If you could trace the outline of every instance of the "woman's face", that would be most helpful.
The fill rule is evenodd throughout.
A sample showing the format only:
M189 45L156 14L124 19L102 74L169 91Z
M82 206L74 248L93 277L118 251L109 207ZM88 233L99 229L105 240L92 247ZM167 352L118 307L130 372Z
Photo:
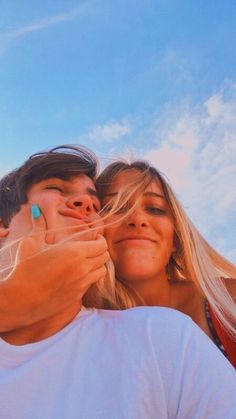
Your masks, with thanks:
M93 182L90 178L82 174L68 180L64 180L57 178L51 178L38 182L30 187L27 194L28 203L21 206L20 210L12 219L9 226L9 232L5 242L7 243L30 234L32 227L32 223L30 213L30 206L34 204L38 205L44 218L46 226L45 239L48 244L54 244L77 232L82 232L80 240L92 240L97 234L97 232L92 231L90 227L100 224L100 234L103 229L99 214L100 205Z
M174 225L162 188L158 180L153 180L143 193L136 192L127 208L130 208L135 201L136 206L129 216L122 221L115 222L128 211L125 208L117 214L110 217L105 221L105 236L107 240L110 255L115 265L116 275L119 279L127 282L132 281L148 280L166 277L166 268L173 249ZM133 169L116 175L104 198L103 205L113 201L120 190L126 186L130 182L135 181L138 172Z

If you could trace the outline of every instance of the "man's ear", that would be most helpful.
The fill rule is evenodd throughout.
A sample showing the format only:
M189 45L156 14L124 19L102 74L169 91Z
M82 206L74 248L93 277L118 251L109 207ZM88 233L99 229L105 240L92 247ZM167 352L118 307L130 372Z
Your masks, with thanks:
M1 218L0 221L0 239L6 238L8 235L10 230L9 228L5 228L3 225Z

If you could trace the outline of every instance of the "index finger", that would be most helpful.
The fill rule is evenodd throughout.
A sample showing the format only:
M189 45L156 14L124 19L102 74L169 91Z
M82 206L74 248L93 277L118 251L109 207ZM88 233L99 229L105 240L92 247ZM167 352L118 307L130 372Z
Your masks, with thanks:
M92 258L100 255L107 251L107 243L104 237L102 236L101 236L95 240L88 241L84 241L76 242L79 246L81 252L82 250L86 258Z

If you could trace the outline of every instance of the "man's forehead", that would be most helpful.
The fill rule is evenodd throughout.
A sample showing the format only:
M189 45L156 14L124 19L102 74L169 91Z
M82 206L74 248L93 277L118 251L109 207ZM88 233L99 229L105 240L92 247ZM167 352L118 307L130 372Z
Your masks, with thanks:
M85 183L89 184L94 187L95 190L95 185L93 180L88 176L86 174L80 173L81 174L71 175L67 180L72 182L73 183L79 182L84 183ZM63 179L63 177L60 178Z
M70 178L71 183L75 185L82 186L84 186L92 195L97 196L98 196L94 182L94 181L85 174L80 174Z
M54 182L67 185L72 187L75 189L84 189L92 195L96 196L98 195L96 189L95 185L92 179L85 174L81 173L80 174L76 174L71 176L67 176L62 174L60 174L57 176L50 176L37 181L32 183L29 187L28 190L29 191L33 189L38 186L43 186L49 183Z

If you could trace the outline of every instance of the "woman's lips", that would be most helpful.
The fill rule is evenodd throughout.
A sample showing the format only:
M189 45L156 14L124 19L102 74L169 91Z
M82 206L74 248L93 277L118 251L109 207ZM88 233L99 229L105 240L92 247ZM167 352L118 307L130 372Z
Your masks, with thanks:
M127 242L140 244L146 242L155 242L157 241L151 238L152 237L144 236L134 235L130 235L121 238L116 241L116 243L120 243Z

